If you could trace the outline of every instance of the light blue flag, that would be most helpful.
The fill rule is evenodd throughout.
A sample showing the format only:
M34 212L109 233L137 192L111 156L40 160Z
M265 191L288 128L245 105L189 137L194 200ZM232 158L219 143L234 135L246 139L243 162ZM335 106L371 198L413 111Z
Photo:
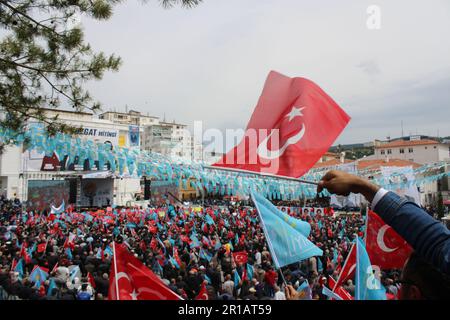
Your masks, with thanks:
M68 257L69 260L72 260L73 258L73 256L70 248L67 248L65 252Z
M290 216L286 213L280 210L275 206L268 200L261 195L256 193L252 193L254 198L256 198L256 200L260 205L260 207L265 207L265 211L269 212L278 216L279 218L306 237L310 235L311 228L310 224L304 221L294 218Z
M221 242L218 240L217 240L215 245L214 250L219 250L222 246Z
M207 260L209 262L211 261L212 257L212 256L207 253L202 249L204 248L201 248L199 254L200 258Z
M104 252L106 255L107 253L110 258L113 257L113 252L110 246L109 245L105 247Z
M335 247L333 253L333 263L337 264L338 256L338 251Z
M21 258L16 265L14 271L15 271L19 273L19 279L22 280L24 272L23 259Z
M41 282L46 280L47 278L47 273L40 268L41 267L36 267L30 274L29 278L33 283L38 284L37 287L39 287Z
M81 271L79 267L80 266L75 266L70 272L70 281L73 282L76 277L82 278L81 277Z
M47 296L51 296L52 294L53 289L57 288L56 287L56 284L54 279L52 278L50 281L49 286L47 292Z
M356 241L356 262L355 285L355 300L386 300L386 293L385 288L381 284L379 277L376 275L372 266L364 244L360 238L358 237Z
M208 277L205 273L204 276L204 278L208 283L209 284L211 285L212 283L210 277L209 279L209 275Z
M236 269L234 272L234 284L236 288L238 286L240 281L241 281L241 279L237 271Z
M281 214L277 214L278 209L271 203L262 196L252 192L252 198L258 212L269 246L276 268L278 269L284 266L304 260L314 256L322 256L323 252L316 246L299 230L300 225L308 223L303 222L293 225L289 219L285 219ZM305 228L304 232L310 230L310 228Z
M215 225L215 223L211 216L208 214L205 215L205 220L208 225Z
M311 288L307 279L297 288L297 292L301 293L300 294L300 300L312 300L312 293Z
M323 286L322 294L326 295L328 298L338 300L343 300L342 298L333 292L328 288L325 286Z
M198 239L195 234L192 234L190 237L190 238L192 241L190 245L191 248L200 247L201 245Z
M253 266L247 263L246 267L247 269L247 276L249 280L252 280L254 272Z
M176 260L171 256L169 254L169 260L170 262L175 268L180 269L180 267Z

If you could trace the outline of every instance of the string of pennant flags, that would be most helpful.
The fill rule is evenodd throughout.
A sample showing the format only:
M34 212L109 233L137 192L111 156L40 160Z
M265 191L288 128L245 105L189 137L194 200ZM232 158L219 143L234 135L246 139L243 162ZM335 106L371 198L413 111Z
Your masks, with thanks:
M50 157L55 153L59 155L66 155L71 159L87 159L91 163L98 162L98 167L103 169L107 163L110 170L116 177L125 178L137 178L144 177L154 180L168 181L184 188L192 187L198 190L205 190L209 193L224 195L248 195L252 192L260 193L270 199L286 200L316 197L316 186L276 177L260 176L256 174L221 170L205 167L204 163L165 156L157 153L140 150L136 148L116 147L112 148L107 144L82 139L65 134L59 133L53 136L48 136L43 125L32 125L23 133L17 133L5 128L0 128L0 143L8 144L13 141L18 146L23 145L25 150L32 150ZM414 185L419 186L435 182L448 174L449 162L437 162L431 164L427 164L413 170L415 180L407 179L406 174L401 171L394 173L387 178L380 174L380 170L364 170L356 172L360 176L376 176L372 181L388 189L404 189ZM318 182L329 168L312 169L301 178L305 180L317 182ZM324 189L323 196L329 196L328 192Z

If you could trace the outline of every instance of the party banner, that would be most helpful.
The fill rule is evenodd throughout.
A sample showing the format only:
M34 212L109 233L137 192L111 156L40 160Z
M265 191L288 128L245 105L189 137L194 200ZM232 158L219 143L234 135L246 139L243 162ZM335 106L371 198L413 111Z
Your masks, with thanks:
M131 125L129 127L129 146L132 147L139 147L140 145L139 126L135 126Z

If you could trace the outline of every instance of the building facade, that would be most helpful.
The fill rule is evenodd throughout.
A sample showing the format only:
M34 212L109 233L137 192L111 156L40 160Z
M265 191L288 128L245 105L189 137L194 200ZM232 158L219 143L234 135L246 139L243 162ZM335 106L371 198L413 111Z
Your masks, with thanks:
M386 158L406 160L421 164L433 163L436 162L450 160L450 145L429 139L423 139L411 137L407 140L400 139L388 142L380 142L375 145L375 159L381 160Z

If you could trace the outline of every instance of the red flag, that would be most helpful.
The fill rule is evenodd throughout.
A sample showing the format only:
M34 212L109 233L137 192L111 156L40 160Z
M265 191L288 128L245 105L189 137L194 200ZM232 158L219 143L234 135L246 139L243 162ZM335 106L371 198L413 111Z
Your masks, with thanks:
M58 261L54 266L51 272L52 273L56 272L56 271L58 267Z
M372 265L376 265L383 269L399 269L403 268L406 261L409 257L413 250L409 244L377 215L373 212L369 210L368 215L367 225L366 248Z
M354 300L354 299L348 291L347 291L341 286L336 287L336 283L336 281L330 276L329 275L328 285L331 289L335 288L337 289L334 289L334 293L335 293L339 296L344 300Z
M207 292L205 280L202 284L202 285L201 289L199 293L195 299L196 300L209 300L208 292Z
M341 286L343 283L354 276L356 265L356 247L354 243L353 244L348 255L343 267L337 280L334 288L332 287L331 286L332 291L335 291L337 287Z
M175 246L173 249L173 256L176 261L180 267L181 265L182 267L182 262L180 258L178 252L178 250Z
M88 271L87 277L89 282L92 287L92 288L96 288L95 280L94 279L91 273L89 272Z
M37 246L37 252L40 253L44 252L46 251L47 243L47 242L39 244Z
M237 265L242 265L246 263L247 263L248 259L248 253L244 251L240 251L242 252L235 252L233 253L233 257Z
M283 176L299 177L306 173L320 158L329 148L351 119L321 88L311 81L304 78L290 78L273 71L268 76L261 96L249 122L243 139L240 144L232 149L218 162L214 166L226 167L278 175Z
M122 244L113 243L113 261L111 265L109 291L108 298L111 300L180 300L180 297L163 284L161 280L138 259L128 252L125 246Z

